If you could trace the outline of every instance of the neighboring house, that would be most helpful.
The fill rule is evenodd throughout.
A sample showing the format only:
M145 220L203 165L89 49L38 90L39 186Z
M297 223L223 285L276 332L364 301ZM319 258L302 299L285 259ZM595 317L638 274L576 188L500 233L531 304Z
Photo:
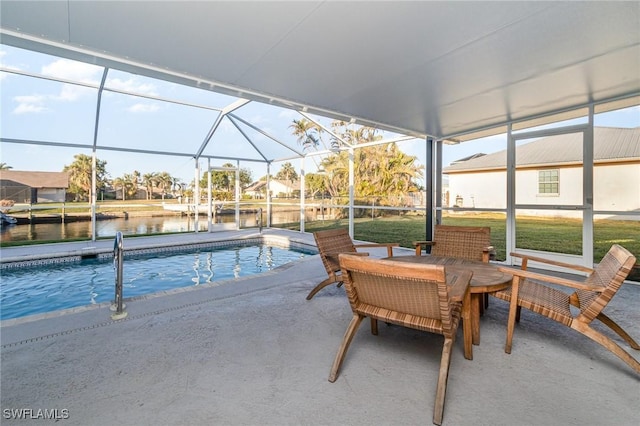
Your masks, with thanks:
M0 170L0 199L7 200L11 200L17 203L28 203L30 204L52 202L65 202L66 191L69 186L69 172L42 172L26 171Z
M582 134L568 134L544 138L516 147L516 204L582 205ZM640 211L640 128L620 128L594 127L594 210L607 211ZM506 208L506 150L486 155L478 155L454 162L442 170L448 177L449 190L447 207L457 206L467 208ZM563 216L580 216L580 212L562 212ZM532 215L543 211L526 211Z
M270 189L272 197L283 197L300 194L300 181L291 182L272 179L270 181ZM266 194L266 181L258 181L253 183L242 192L246 195L256 198L264 198Z

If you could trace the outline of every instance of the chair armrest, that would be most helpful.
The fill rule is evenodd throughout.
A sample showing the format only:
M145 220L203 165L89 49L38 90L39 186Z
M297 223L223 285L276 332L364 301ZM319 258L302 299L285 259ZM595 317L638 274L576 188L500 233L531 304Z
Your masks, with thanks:
M599 292L603 291L605 287L599 286L595 286L564 278L519 269L504 267L498 267L498 270L502 272L523 278L527 278L551 283L577 289Z
M482 262L487 263L489 263L490 259L491 252L494 251L494 246L486 246L488 247L484 247L482 251Z
M539 257L533 256L513 252L509 254L513 257L521 258L525 264L529 261L544 263L556 266L579 271L589 273L593 272L593 269L585 266L556 261Z
M392 257L393 255L393 247L400 247L399 243L367 243L365 244L359 244L353 245L357 248L373 248L386 247L387 249L388 257Z
M470 291L470 281L473 274L472 271L465 271L465 272L457 276L455 282L451 283L448 282L449 285L448 292L450 300L456 302L463 302L466 293Z
M369 253L365 252L359 252L361 253L355 252L348 252L344 253L341 253L325 254L325 257L331 261L336 263L339 264L339 255L341 254L357 256L369 256Z
M421 255L422 247L424 245L435 245L435 241L413 241L413 245L415 246L416 251L416 255L419 256Z

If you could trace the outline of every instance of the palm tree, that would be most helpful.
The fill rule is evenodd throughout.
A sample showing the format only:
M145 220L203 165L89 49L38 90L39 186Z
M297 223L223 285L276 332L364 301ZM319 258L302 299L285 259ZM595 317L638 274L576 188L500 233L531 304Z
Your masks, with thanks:
M153 188L156 184L158 173L154 172L150 172L152 173L147 173L142 175L142 183L145 185L146 189L147 196L147 200L150 200L152 197Z
M401 205L406 193L419 189L414 181L422 176L422 169L415 164L416 157L407 155L400 150L395 143L384 145L375 145L359 149L354 152L354 192L356 197L383 198L393 205ZM321 163L321 168L325 170L327 190L332 197L343 197L348 195L348 153L343 151L324 158ZM375 128L363 127L356 129L350 129L348 123L335 120L332 124L333 131L350 144L356 144L375 141L381 139Z
M288 127L292 129L292 134L298 137L297 142L306 150L313 147L314 148L318 146L320 142L321 128L312 122L303 118L300 120L293 120L293 123Z
M276 179L283 180L289 182L291 186L298 178L298 176L293 165L289 162L285 162L282 166L280 170L276 175ZM288 193L290 192L290 188L288 188Z
M161 190L162 200L164 201L165 196L167 193L167 188L171 188L174 182L174 179L167 171L157 174L156 179L156 183L157 187Z
M113 179L112 183L117 195L117 191L118 187L120 187L122 191L122 200L125 201L126 197L126 193L125 188L126 186L125 181L123 177L120 177Z
M69 187L68 192L75 195L76 200L82 199L87 200L90 196L92 177L92 157L84 154L78 154L74 156L74 160L72 164L64 167L62 171L69 172ZM96 185L97 189L104 187L107 181L106 162L96 159Z
M14 167L10 166L3 162L0 162L0 170L8 170L13 168Z

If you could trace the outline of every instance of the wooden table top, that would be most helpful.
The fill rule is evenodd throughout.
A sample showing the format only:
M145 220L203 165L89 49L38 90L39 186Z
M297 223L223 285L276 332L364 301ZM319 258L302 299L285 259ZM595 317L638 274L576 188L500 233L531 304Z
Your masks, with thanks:
M493 264L457 258L438 256L418 256L412 255L410 256L395 256L387 258L389 260L411 263L419 263L445 266L445 271L447 275L452 274L457 275L465 271L472 271L473 273L470 285L471 293L482 293L493 292L507 288L511 283L512 275L499 271L497 266Z

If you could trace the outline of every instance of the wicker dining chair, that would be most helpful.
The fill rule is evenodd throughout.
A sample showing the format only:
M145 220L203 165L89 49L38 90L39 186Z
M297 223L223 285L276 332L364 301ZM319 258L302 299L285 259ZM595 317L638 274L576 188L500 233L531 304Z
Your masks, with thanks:
M422 255L422 246L431 246L431 255L440 256L452 257L485 262L489 263L491 254L495 251L490 241L491 227L485 227L460 226L444 225L436 225L434 231L434 239L431 241L414 241L415 253L418 256ZM479 307L481 313L488 307L489 301L488 294L484 294Z
M357 248L375 248L386 247L388 257L393 257L393 247L399 247L399 243L368 243L355 245L346 228L339 228L315 232L313 235L322 261L328 275L327 278L315 286L305 299L309 300L323 288L331 284L336 283L341 287L342 283L341 271L338 258L338 254L343 253L356 253L360 255L368 255L368 252L357 252Z
M493 248L490 241L491 227L485 227L457 226L445 225L436 225L434 231L434 237L432 241L413 241L416 251L416 255L421 256L423 246L431 246L431 255L453 257L488 262Z
M337 353L329 375L329 381L333 382L337 379L341 365L351 342L364 317L370 317L373 335L378 335L377 320L406 327L443 335L444 339L434 407L433 423L439 425L442 421L451 353L459 323L462 318L464 342L464 357L472 360L472 346L469 284L473 272L469 271L456 277L454 282L446 284L445 266L436 265L401 263L390 260L378 259L340 254L339 260L344 276L345 286L353 316Z
M590 325L595 318L607 326L636 350L640 350L640 346L615 322L602 312L609 302L615 295L628 275L636 260L632 254L620 245L614 244L595 269L514 253L510 255L523 259L521 269L505 268L499 269L513 275L513 282L511 288L494 293L495 296L510 303L505 349L505 353L511 353L515 323L520 320L520 312L522 307L565 325L598 343L628 364L635 372L640 374L640 363L613 340ZM544 274L527 271L528 262L540 262L589 273L585 281L581 282ZM543 284L549 283L574 289L572 294ZM577 308L575 315L571 310L572 306Z

